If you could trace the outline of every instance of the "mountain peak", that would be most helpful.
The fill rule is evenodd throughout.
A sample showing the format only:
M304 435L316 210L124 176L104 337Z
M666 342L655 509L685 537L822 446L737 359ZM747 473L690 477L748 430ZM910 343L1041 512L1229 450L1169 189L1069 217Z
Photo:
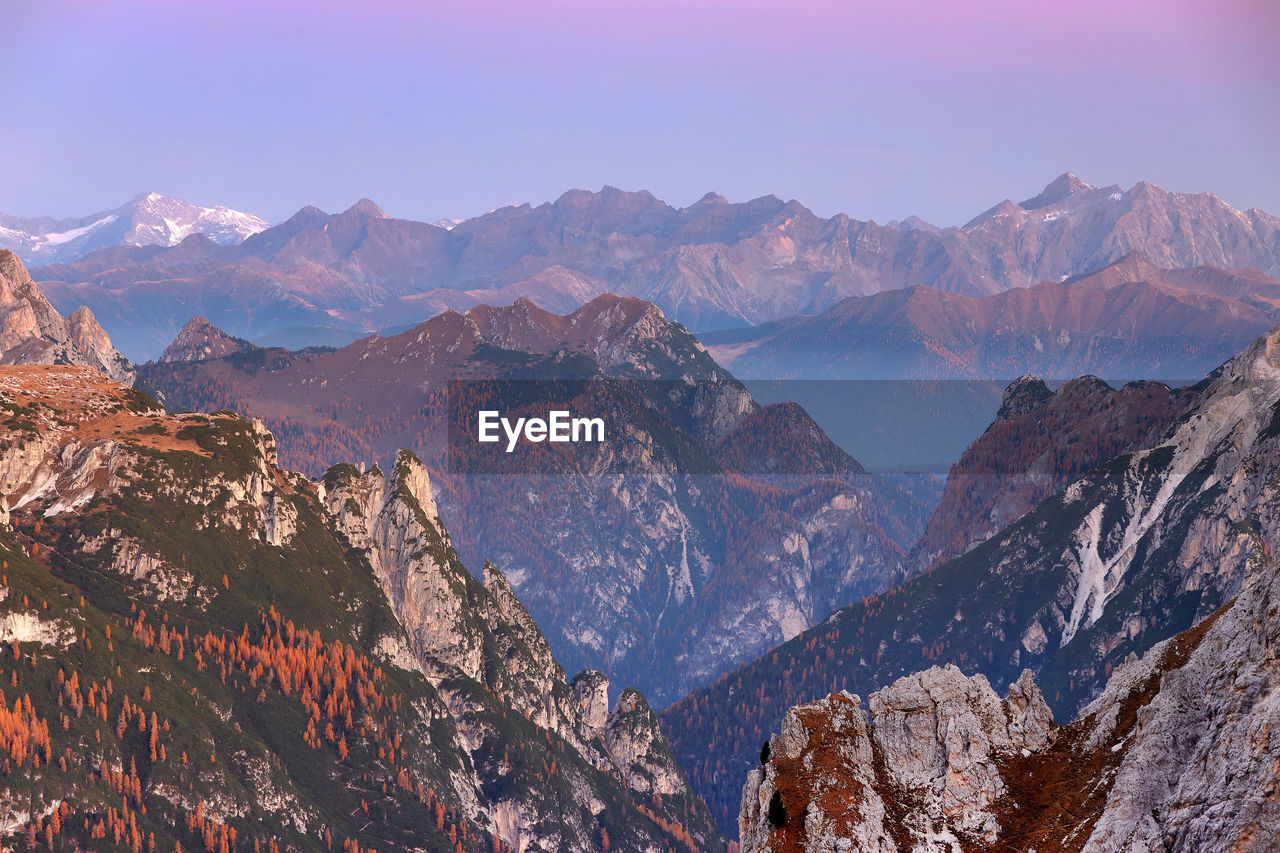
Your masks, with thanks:
M0 364L68 364L92 367L125 384L132 384L135 377L133 366L115 348L88 308L81 306L65 320L48 301L16 254L7 250L0 250Z
M712 191L708 191L693 205L694 207L703 206L715 206L728 204L728 199L719 193Z
M1015 379L1005 390L996 420L1002 420L1031 411L1052 397L1053 393L1041 378L1028 374Z
M203 317L198 315L192 317L180 330L168 347L163 352L158 361L162 363L191 362L218 358L255 348L253 344L248 341L230 336Z
M384 211L374 202L370 199L366 197L359 200L342 214L344 216L360 216L374 218L388 218Z
M1079 192L1096 189L1093 185L1086 183L1070 172L1064 172L1047 185L1038 195L1020 203L1019 206L1027 210L1034 210L1049 206L1060 202Z
M123 246L176 246L192 234L202 234L221 246L233 246L268 227L268 223L257 216L222 206L207 207L155 192L148 192L136 196L114 210L101 211L86 217L63 219L2 216L6 225L0 232L0 247L16 250L26 263L33 266L75 261L101 249Z

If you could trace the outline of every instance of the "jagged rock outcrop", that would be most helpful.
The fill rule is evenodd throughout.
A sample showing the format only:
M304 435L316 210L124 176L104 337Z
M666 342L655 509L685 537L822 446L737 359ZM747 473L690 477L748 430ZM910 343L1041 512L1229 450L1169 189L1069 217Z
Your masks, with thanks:
M767 758L750 775L744 791L739 833L745 851L828 851L832 849L950 851L953 844L994 841L1000 830L995 806L1007 791L996 762L1003 757L1040 750L1052 741L1052 716L1029 673L1025 673L1003 703L983 676L966 677L956 667L936 668L901 679L870 697L868 713L863 711L858 697L843 693L791 710L784 721L780 734L769 741ZM780 806L771 806L776 792Z
M663 736L656 716L641 693L633 689L623 690L613 711L608 716L602 733L605 746L630 789L658 798L673 795L684 795L688 789L684 775L675 761Z
M401 621L407 626L413 651L429 676L437 681L457 671L475 680L481 676L481 636L472 614L466 611L467 571L450 556L451 548L439 518L427 472L416 459L405 454L387 476L376 466L361 476L350 464L332 469L324 480L323 499L337 526L356 549L362 549Z
M902 679L871 697L869 717L855 698L842 693L790 710L761 767L752 771L744 789L740 822L743 852L861 850L952 853L956 851L1046 850L1103 852L1164 850L1178 853L1274 850L1280 839L1280 572L1270 563L1257 568L1240 596L1202 624L1129 659L1112 676L1105 691L1068 727L1054 724L1029 672L1024 672L1002 705L980 675L967 680L955 667L936 668Z
M488 565L482 585L461 566L438 517L427 472L411 454L402 454L389 476L342 466L321 485L279 468L271 433L230 413L166 415L149 398L84 367L0 366L0 509L0 551L6 570L0 589L0 630L9 651L31 657L16 714L34 731L35 759L11 750L9 772L0 788L0 839L7 848L14 832L54 835L84 846L101 837L99 802L125 802L140 838L191 848L234 829L247 844L295 852L354 843L386 850L585 852L601 849L654 853L676 846L722 851L725 843L670 758L655 719L636 693L609 716L606 683L586 672L570 686L541 634L498 570ZM58 756L96 771L67 773ZM84 688L93 699L94 714L81 715ZM59 708L75 712L57 725ZM72 643L76 652L49 654Z
M501 572L486 562L481 585L460 563L439 515L427 469L413 454L402 450L389 474L376 467L362 474L352 465L335 466L323 479L322 499L337 529L366 557L409 639L414 659L446 700L459 723L482 778L486 775L485 753L498 733L475 700L473 684L480 683L505 705L570 746L589 766L612 776L640 797L668 797L673 804L665 819L681 824L689 819L688 783L672 757L655 716L638 690L625 690L612 713L608 711L608 680L599 672L583 671L570 684L543 635ZM531 817L539 812L537 792L511 793L485 806L504 841L518 849L581 850L584 840L569 829L536 828ZM703 826L689 828L704 843L717 843L707 833L708 820L694 812ZM575 784L590 787L584 777Z
M67 319L67 329L69 338L74 347L84 358L87 364L125 385L132 385L136 378L136 371L133 365L120 353L113 346L107 334L87 307L79 306Z
M80 306L65 320L50 304L16 255L8 250L0 250L0 364L48 364L85 365L105 373L123 384L132 385L135 378L134 368L112 345L109 338L87 307Z
M597 736L602 735L609 716L608 678L598 671L592 670L583 670L574 677L571 686L578 701L578 714L589 731Z
M255 348L251 342L227 335L203 317L197 315L188 320L157 360L162 363L183 362L191 362L224 357L235 353L248 351Z

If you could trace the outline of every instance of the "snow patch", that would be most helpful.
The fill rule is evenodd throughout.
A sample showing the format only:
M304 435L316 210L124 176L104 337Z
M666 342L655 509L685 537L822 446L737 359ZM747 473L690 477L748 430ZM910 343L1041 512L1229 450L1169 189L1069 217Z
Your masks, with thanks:
M63 232L47 234L37 237L37 242L49 245L63 245L81 237L98 228L111 223L117 219L116 214L111 214L88 225Z

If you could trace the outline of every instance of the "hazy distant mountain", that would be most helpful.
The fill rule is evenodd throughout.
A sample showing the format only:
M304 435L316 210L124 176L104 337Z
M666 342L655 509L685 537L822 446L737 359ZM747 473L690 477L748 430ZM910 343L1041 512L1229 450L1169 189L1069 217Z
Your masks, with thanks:
M229 249L195 238L170 249L110 250L36 272L55 305L88 303L122 347L139 358L155 356L191 314L202 314L233 335L254 339L286 326L353 326L371 330L420 322L448 308L463 311L479 303L504 304L525 296L549 311L568 312L605 291L645 298L692 329L727 328L822 311L847 298L921 285L974 297L1095 271L1141 249L1158 268L1252 268L1280 276L1280 220L1259 211L1237 211L1213 195L1171 193L1144 182L1131 189L1095 188L1067 174L1023 207L1004 200L963 227L934 228L914 218L886 226L841 215L822 220L799 203L769 196L738 204L711 193L686 208L675 209L645 192L571 190L551 204L511 206L447 227L390 218L368 199L335 216L311 207Z
M1092 374L1120 378L1143 377L1182 379L1206 373L1280 320L1280 283L1255 270L1236 272L1207 267L1178 270L1161 269L1146 256L1136 252L1097 272L1061 283L1049 282L980 297L941 292L924 286L846 299L816 316L790 318L754 327L705 333L702 338L718 361L745 378L805 378L854 379L907 377L937 379L1007 378L1027 373L1058 377Z
M162 363L179 362L191 362L217 358L253 349L254 345L250 342L227 335L213 325L206 318L196 316L186 323L170 345L164 351L158 360Z
M136 197L115 210L101 212L78 219L55 219L51 217L22 217L0 213L0 247L14 251L30 266L71 261L102 248L117 246L174 246L193 234L201 234L220 245L235 245L252 234L267 228L269 223L256 216L220 206L204 207L155 193L147 193Z

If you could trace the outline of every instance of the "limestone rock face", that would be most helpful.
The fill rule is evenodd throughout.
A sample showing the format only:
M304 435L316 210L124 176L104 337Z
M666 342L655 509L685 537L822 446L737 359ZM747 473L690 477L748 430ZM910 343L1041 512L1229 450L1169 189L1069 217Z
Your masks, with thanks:
M1120 850L1214 851L1221 850L1259 851L1280 849L1280 669L1280 576L1273 568L1249 587L1199 636L1184 635L1162 644L1118 670L1105 692L1086 711L1086 719L1094 722L1093 741L1119 743L1123 756L1103 812L1083 849L1092 853ZM1158 682L1158 692L1139 709L1131 737L1117 741L1116 721L1133 697ZM1186 663L1162 673L1185 658Z
M1109 853L1116 851L1271 851L1280 843L1280 575L1270 563L1253 574L1238 598L1201 624L1126 661L1112 676L1105 691L1070 726L1055 725L1029 672L1024 672L1001 703L981 675L967 678L955 667L935 668L902 679L871 696L869 716L854 697L837 695L790 710L761 767L751 771L745 786L739 820L743 851L889 851L1052 850Z
M1023 675L1003 703L983 676L966 677L956 666L936 667L901 679L870 697L867 714L856 696L841 694L791 709L778 736L770 740L768 759L748 776L739 823L744 851L902 850L951 851L955 845L996 841L1000 831L997 804L1007 791L999 763L1007 756L1046 748L1053 738L1051 714L1028 672ZM776 791L782 807L769 806Z
M90 310L84 306L79 306L67 319L67 330L71 342L84 358L87 364L125 385L132 385L136 378L136 372L132 364L114 348L107 333L103 330Z
M613 712L608 715L603 734L605 746L630 789L646 794L665 796L686 792L687 784L662 735L656 716L641 693L629 688L622 693Z
M412 453L402 452L387 475L376 467L363 473L350 464L332 468L322 482L322 499L336 529L366 558L408 638L413 659L445 700L477 772L476 787L495 785L507 792L488 804L477 804L477 815L492 823L498 836L514 849L535 851L590 850L594 839L549 819L539 793L500 783L512 768L491 758L494 743L503 736L490 711L476 697L476 686L568 747L586 766L642 797L667 797L663 819L691 827L697 843L718 845L706 810L691 797L685 777L674 760L654 714L639 691L625 690L612 714L608 711L608 678L597 672L583 671L569 683L543 635L503 574L486 562L481 583L460 563L441 520L427 469ZM593 815L605 807L583 766L565 763L559 770L583 796ZM395 654L394 643L387 642L388 653Z
M88 366L105 373L123 384L132 385L136 376L133 365L117 351L88 308L80 306L65 320L52 306L31 278L16 254L0 249L0 364L59 364Z
M876 744L895 783L919 797L926 821L942 821L966 835L992 841L1000 829L991 808L1006 789L994 762L997 755L1016 749L1009 728L1017 729L1020 748L1041 748L1050 740L1044 725L1052 719L1048 708L1026 672L1016 701L1003 704L981 674L967 679L957 667L946 666L907 677L872 695L869 704L873 718ZM1027 743L1028 721L1033 739ZM1014 708L1021 708L1012 719L1010 713Z
M609 715L609 706L608 693L609 681L602 673L592 670L585 670L573 678L571 685L578 699L578 709L584 724L596 735L602 734Z
M769 754L758 768L751 770L744 791L739 826L742 849L749 851L811 850L891 853L899 849L886 829L887 813L876 772L868 718L858 697L842 693L793 709L784 720L781 731L768 742Z
M478 681L481 674L481 637L464 608L467 571L451 557L451 546L439 518L426 469L410 454L402 454L389 476L376 467L362 475L350 464L333 469L325 479L325 503L337 526L355 548L362 549L395 611L408 630L412 649L433 682L457 672Z

